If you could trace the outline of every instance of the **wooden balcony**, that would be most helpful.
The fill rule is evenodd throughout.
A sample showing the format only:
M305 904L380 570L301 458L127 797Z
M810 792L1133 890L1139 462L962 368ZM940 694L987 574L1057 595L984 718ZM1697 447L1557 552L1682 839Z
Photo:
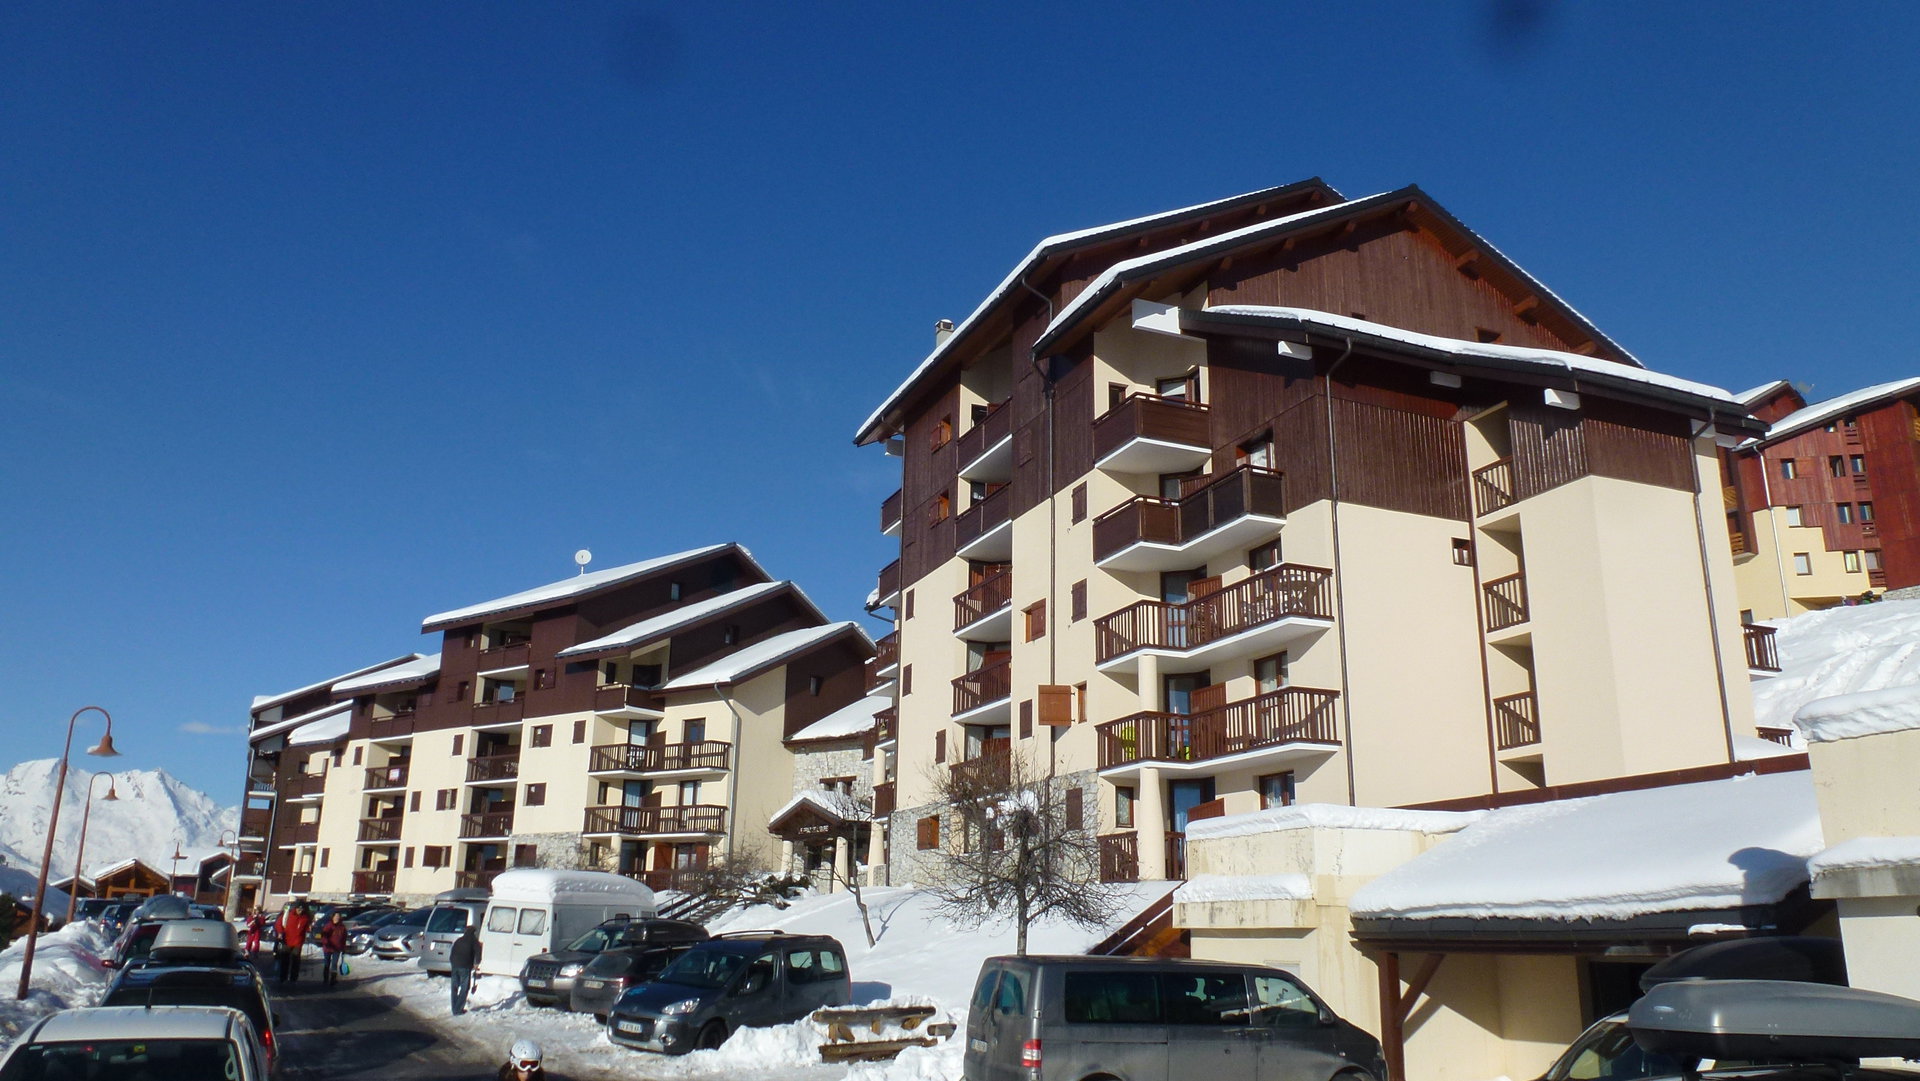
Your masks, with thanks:
M352 889L355 894L387 894L393 892L396 872L388 868L388 870L355 871L352 877Z
M999 562L1009 560L1012 554L1011 501L1011 485L1003 485L970 506L954 519L956 552L963 558Z
M897 489L883 500L880 512L880 531L887 536L899 536L903 519L903 498L901 490Z
M519 753L517 749L507 753L468 758L467 783L487 783L513 780L519 776Z
M981 667L952 680L953 694L953 715L959 716L1011 697L1011 660L1007 658Z
M898 666L899 659L899 636L897 631L893 631L877 640L874 662L877 671L885 675Z
M1504 751L1537 744L1540 740L1540 729L1537 713L1536 695L1527 692L1493 699L1496 748Z
M699 887L701 878L705 875L706 868L700 867L674 868L636 871L626 875L657 891L684 891Z
M876 721L875 738L877 743L887 743L897 739L898 725L898 707L887 707L876 712L875 717Z
M1139 882L1139 864L1137 846L1137 834L1132 831L1098 836L1097 841L1099 849L1100 879L1104 882Z
M895 809L896 791L896 785L893 781L874 785L873 794L873 808L872 813L874 818L884 818L890 816Z
M409 761L401 760L383 766L366 768L364 789L368 791L405 788L409 777Z
M318 838L319 822L294 823L286 827L283 834L283 843L300 844L310 844L317 843Z
M1750 555L1754 554L1752 546L1746 534L1742 531L1730 530L1729 534L1730 548L1733 555L1737 557Z
M396 842L400 837L402 819L400 815L366 818L360 820L357 840L363 842L386 843Z
M512 834L514 811L510 806L508 809L476 814L465 814L461 815L460 838L465 839L506 837Z
M1483 587L1487 632L1496 632L1530 621L1524 572L1485 582Z
M326 782L326 774L309 774L301 773L290 779L286 794L290 798L301 798L314 797L323 795Z
M263 839L267 837L272 817L272 811L268 808L251 808L243 811L240 819L239 834L241 838Z
M1742 626L1748 669L1767 672L1779 672L1780 668L1778 653L1775 639L1776 629L1770 626L1747 624Z
M1211 454L1209 411L1205 404L1135 392L1094 421L1094 456L1097 468L1116 472L1154 474L1182 472L1202 466Z
M1012 574L1011 569L1004 569L991 575L954 597L954 629L956 633L962 632L988 618L1009 609L1011 600ZM999 627L996 636L984 640L997 641L1007 638L1005 627Z
M471 723L477 727L498 726L517 723L523 720L525 707L523 698L517 696L510 700L500 700L476 703L473 708Z
M721 772L730 768L731 742L708 740L689 743L652 744L617 744L596 746L591 749L589 773L613 772L639 774L673 772L704 771Z
M257 879L263 876L265 861L260 856L242 857L234 866L233 877L240 880L249 879Z
M1191 715L1146 712L1098 725L1098 766L1102 771L1123 768L1145 762L1198 763L1265 750L1310 745L1315 752L1340 746L1335 691L1288 687Z
M1163 834L1166 852L1165 861L1165 872L1167 880L1182 880L1186 879L1185 844L1185 834L1180 832L1168 831Z
M892 607L896 605L901 586L901 570L900 561L896 559L881 569L878 575L876 600L873 607Z
M287 887L284 892L295 894L306 894L312 891L312 875L310 871L306 873L296 873L289 876L287 880ZM273 892L282 892L278 889Z
M375 741L391 740L409 736L415 732L416 711L407 711L380 717L373 717L369 722L369 738Z
M488 673L524 669L530 666L530 641L523 639L510 643L482 649L477 658L477 672L483 675Z
M1213 593L1178 604L1144 600L1095 620L1096 660L1103 669L1131 664L1139 652L1149 650L1180 657L1225 659L1276 652L1285 642L1322 628L1333 616L1330 569L1284 563ZM1270 628L1270 634L1252 634L1262 628Z
M1248 547L1270 537L1285 523L1284 475L1266 468L1245 465L1224 474L1192 479L1177 500L1138 495L1101 515L1093 522L1093 548L1097 565L1113 571L1162 571L1195 566L1220 553Z
M605 715L649 715L658 716L661 712L654 692L648 688L632 686L625 684L608 684L595 688L594 712Z
M460 888L489 888L492 882L505 868L504 866L480 870L463 870L455 872L455 887Z
M1502 458L1473 472L1473 487L1476 513L1483 516L1505 508L1516 502L1513 466L1511 458Z
M586 808L582 832L588 834L635 836L674 834L724 834L726 827L726 807L712 805L686 805L682 806L599 806Z
M1788 728L1768 726L1757 726L1756 730L1759 737L1764 740L1783 746L1792 747L1792 729Z
M986 413L960 437L957 449L960 480L973 481L1006 482L1012 476L1011 427L1012 412L1004 400L988 407Z
M950 768L957 782L964 784L978 791L991 791L1005 788L1010 783L1011 767L1011 753L1004 748L984 750L974 757L950 764Z

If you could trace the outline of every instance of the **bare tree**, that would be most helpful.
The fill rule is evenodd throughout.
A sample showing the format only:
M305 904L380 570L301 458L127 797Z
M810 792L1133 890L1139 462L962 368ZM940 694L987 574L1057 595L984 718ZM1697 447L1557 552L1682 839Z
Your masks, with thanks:
M843 875L836 858L831 865L831 878L844 884L851 894L862 920L863 929L870 948L878 942L872 928L869 910L863 896L860 869L861 862L860 851L862 845L871 835L875 820L874 803L871 793L863 795L842 791L816 793L839 821L829 828L834 840L846 842L850 854L848 871Z
M952 768L937 767L933 779L937 802L945 805L960 827L938 850L938 878L932 888L942 914L968 928L998 917L1010 918L1016 927L1016 953L1026 954L1029 927L1043 916L1054 916L1090 930L1107 926L1123 905L1119 888L1101 880L1098 843L1090 831L1068 823L1066 789L1057 779L1042 776L1019 754L980 757Z

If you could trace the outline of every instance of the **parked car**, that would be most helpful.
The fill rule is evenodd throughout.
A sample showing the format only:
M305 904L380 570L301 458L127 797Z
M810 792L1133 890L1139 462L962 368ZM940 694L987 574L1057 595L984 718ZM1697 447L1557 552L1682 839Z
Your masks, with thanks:
M349 936L347 950L350 954L359 955L367 952L372 948L374 936L382 929L407 918L411 913L401 910L394 910L380 913L369 918L358 917L347 924Z
M1134 1081L1218 1076L1295 1081L1362 1081L1387 1077L1380 1041L1334 1014L1300 979L1278 968L1181 959L1073 956L999 956L984 961L969 1009L963 1071L966 1081L1117 1076Z
M195 919L166 921L161 922L146 954L140 963L147 965L187 964L237 964L244 960L237 931L224 921Z
M708 939L708 933L696 923L678 920L644 917L611 919L580 935L562 949L538 954L528 959L520 970L519 977L525 997L531 1003L571 1008L571 996L577 980L587 965L604 951L616 946L660 945L673 942L689 943ZM483 948L489 945L483 937Z
M75 918L99 920L104 918L109 910L117 906L118 902L105 898L80 898L77 903L75 910Z
M278 1062L273 1030L276 1018L271 1009L265 985L256 968L243 962L231 962L224 964L151 964L124 970L114 980L99 1004L103 1007L215 1006L236 1009L246 1016L265 1051L269 1073Z
M425 925L435 908L429 906L407 912L399 919L390 922L375 930L370 940L369 951L376 957L385 960L399 960L418 956L423 945Z
M130 923L114 942L109 956L102 959L102 964L109 968L122 968L143 962L164 921L136 921Z
M0 1081L42 1081L53 1077L107 1081L149 1077L180 1081L266 1081L269 1072L268 1057L251 1023L241 1011L220 1007L166 1006L96 1008L61 1011L41 1019L28 1027L0 1066Z
M132 917L132 913L136 910L143 899L123 899L114 902L102 916L102 922L107 932L117 937L124 932Z
M851 1000L851 982L842 945L830 936L789 934L773 931L722 935L697 944L672 961L658 977L623 994L609 1011L607 1033L613 1043L672 1054L719 1046L740 1027L775 1025L803 1018L819 1007L846 1004Z
M1800 1077L1913 1078L1912 1072L1865 1070L1851 1064L1868 1058L1920 1059L1920 1002L1884 993L1820 983L1738 979L1686 979L1655 986L1629 1009L1627 1026L1639 1047L1689 1063L1706 1059L1771 1060L1769 1064L1714 1070L1711 1077L1737 1077L1762 1081ZM1691 1066L1669 1076L1697 1077Z
M469 924L478 924L485 910L488 890L475 888L456 888L436 895L435 903L420 934L420 945L417 951L419 967L430 975L447 975L451 970L449 959L450 948Z
M636 880L604 871L523 868L503 872L494 879L480 936L482 973L521 976L530 957L566 949L605 921L654 916L655 906L652 890Z
M694 941L667 944L610 948L591 958L574 981L568 1002L571 1011L593 1014L596 1020L604 1023L615 1002L628 991L656 979L672 961L693 947Z

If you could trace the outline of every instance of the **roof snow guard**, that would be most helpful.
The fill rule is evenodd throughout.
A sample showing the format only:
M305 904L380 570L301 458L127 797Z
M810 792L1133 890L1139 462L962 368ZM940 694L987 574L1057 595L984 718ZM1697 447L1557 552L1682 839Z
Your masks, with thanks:
M732 549L758 571L759 566L743 546L736 543L725 543L694 549L595 572L580 575L476 604L430 615L422 622L423 633L520 609L551 607L570 602L588 594Z

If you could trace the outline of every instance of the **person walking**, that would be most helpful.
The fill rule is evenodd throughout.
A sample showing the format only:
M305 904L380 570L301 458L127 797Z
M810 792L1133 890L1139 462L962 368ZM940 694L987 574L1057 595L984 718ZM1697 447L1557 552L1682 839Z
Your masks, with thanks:
M482 950L474 923L468 922L460 936L451 945L449 952L451 1005L452 1014L458 1016L464 1013L477 965L481 959Z
M246 945L249 961L256 959L268 922L263 911L257 905L252 911L246 922Z
M500 1068L497 1075L499 1081L544 1081L548 1076L544 1070L542 1049L536 1042L525 1038L515 1040L511 1046L508 1059Z
M279 966L279 977L282 984L296 983L300 974L302 953L311 924L311 916L303 902L295 902L282 912L278 925L280 941Z
M316 936L323 954L323 984L328 987L337 985L340 963L348 945L348 934L346 926L339 912L334 912Z

